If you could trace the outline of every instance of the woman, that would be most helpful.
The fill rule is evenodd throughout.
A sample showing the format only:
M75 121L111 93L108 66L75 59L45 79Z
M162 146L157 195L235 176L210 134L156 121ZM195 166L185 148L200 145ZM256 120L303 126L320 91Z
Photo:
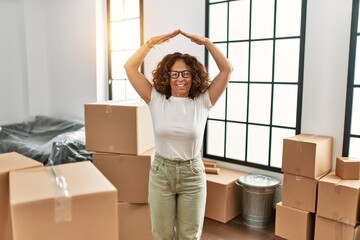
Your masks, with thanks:
M156 155L151 167L149 182L149 202L153 236L157 240L188 239L200 239L202 230L206 200L206 177L203 163L201 159L201 150L205 125L209 111L223 93L228 83L232 70L231 64L218 48L207 38L187 33L181 30L176 30L170 33L151 38L132 55L125 65L125 70L132 85L144 101L148 104L152 117L155 139ZM206 47L214 59L220 71L209 85L209 76L204 66L193 56L176 52L165 56L153 71L153 84L138 70L147 54L154 46L170 40L180 34L195 43Z

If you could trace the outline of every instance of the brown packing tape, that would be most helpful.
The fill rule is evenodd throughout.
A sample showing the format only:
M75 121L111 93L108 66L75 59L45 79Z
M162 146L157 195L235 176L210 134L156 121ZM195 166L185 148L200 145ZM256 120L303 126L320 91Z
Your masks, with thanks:
M215 168L216 167L216 163L212 163L204 162L204 166L207 167Z
M203 159L204 164L205 163L209 163L214 164L215 163L216 165L217 161L208 159Z
M205 167L205 172L211 174L219 174L220 172L220 168Z

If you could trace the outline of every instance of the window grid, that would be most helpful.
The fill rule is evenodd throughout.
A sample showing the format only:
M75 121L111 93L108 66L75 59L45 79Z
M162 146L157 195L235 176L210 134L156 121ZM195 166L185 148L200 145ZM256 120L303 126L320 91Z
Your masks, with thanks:
M360 84L357 83L355 77L360 78L355 73L359 74L360 70L360 65L355 61L359 59L358 47L358 43L357 41L360 36L359 25L359 0L353 0L352 18L351 29L350 43L349 60L348 81L347 88L346 109L344 130L343 151L342 155L346 157L360 157L360 134L354 129L359 128L360 130L360 123L354 120L359 113L359 109L354 106L354 101L359 100L359 96L355 96L355 92L360 91Z
M301 18L300 35L276 37L277 0L274 0L274 24L272 33L272 37L260 38L252 38L252 4L253 0L249 0L249 35L248 39L233 39L229 40L229 27L231 23L229 15L230 8L230 4L239 0L218 1L214 0L207 0L206 5L206 36L210 36L210 21L211 15L210 6L217 4L227 4L226 36L226 40L218 41L212 41L216 44L226 44L226 54L229 58L229 46L234 43L248 43L248 54L247 59L248 63L247 70L247 81L230 79L229 84L247 84L246 109L246 121L241 121L228 119L228 109L229 101L228 96L229 86L224 93L225 99L225 112L223 118L209 116L207 126L205 130L204 149L204 157L211 158L243 165L279 172L281 171L281 166L277 167L272 166L272 139L274 129L284 129L291 130L296 134L300 133L301 106L302 96L303 58L304 60L305 18L306 0L303 0L301 4ZM298 77L297 82L275 82L275 65L276 61L275 54L277 41L282 40L288 40L291 39L299 39L299 58ZM276 86L297 86L297 95L296 120L293 126L286 126L273 124L274 102L274 92ZM266 41L272 41L272 56L271 77L271 81L253 81L251 78L251 64L252 44L258 42L263 42ZM251 95L250 97L251 87L256 86L270 86L270 115L268 124L255 122L250 121L250 109ZM268 139L268 158L266 163L256 163L248 161L249 147L249 129L253 126L267 127L269 132ZM229 124L245 125L245 140L244 159L232 158L227 156L227 133ZM216 122L223 123L224 129L224 143L223 156L216 154L212 154L210 148L214 145L211 145L211 135L209 135L209 123ZM209 54L206 50L205 57L208 68L209 66Z
M135 3L130 0L107 0L107 14L108 36L108 77L109 75L108 83L109 89L108 87L109 100L125 99L134 98L139 98L138 94L135 91L127 78L126 74L124 73L123 65L128 57L139 47L143 44L143 0L138 0L138 9L134 8ZM115 43L112 43L111 39L114 39L115 34L119 36L124 34L124 31L120 32L119 30L113 30L115 24L130 22L138 20L139 24L138 28L139 32L139 39L135 39L140 43L136 46L129 47L126 42L121 44L116 43L118 48L114 49ZM121 56L121 59L114 61L115 55ZM120 77L118 71L123 71L122 75ZM134 15L133 11L138 11L138 14ZM113 62L115 62L119 65L114 66ZM143 64L140 69L143 73ZM126 32L128 38L130 33ZM122 14L118 12L122 10ZM117 17L113 17L117 14Z

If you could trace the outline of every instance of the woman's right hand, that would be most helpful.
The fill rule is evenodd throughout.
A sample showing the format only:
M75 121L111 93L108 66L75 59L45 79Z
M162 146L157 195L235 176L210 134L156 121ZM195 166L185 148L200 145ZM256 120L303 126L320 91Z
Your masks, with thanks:
M151 48L152 48L156 45L158 45L168 41L173 38L179 34L180 34L180 30L178 29L174 31L169 33L157 36L151 37L147 42L148 46Z

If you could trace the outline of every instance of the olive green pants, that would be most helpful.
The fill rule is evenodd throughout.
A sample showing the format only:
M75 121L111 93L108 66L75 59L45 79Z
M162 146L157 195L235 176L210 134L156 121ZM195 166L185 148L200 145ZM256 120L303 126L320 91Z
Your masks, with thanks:
M166 159L156 154L150 170L149 185L149 202L153 236L155 240L200 240L203 225L206 201L206 178L204 165L200 158L183 161L172 160Z

